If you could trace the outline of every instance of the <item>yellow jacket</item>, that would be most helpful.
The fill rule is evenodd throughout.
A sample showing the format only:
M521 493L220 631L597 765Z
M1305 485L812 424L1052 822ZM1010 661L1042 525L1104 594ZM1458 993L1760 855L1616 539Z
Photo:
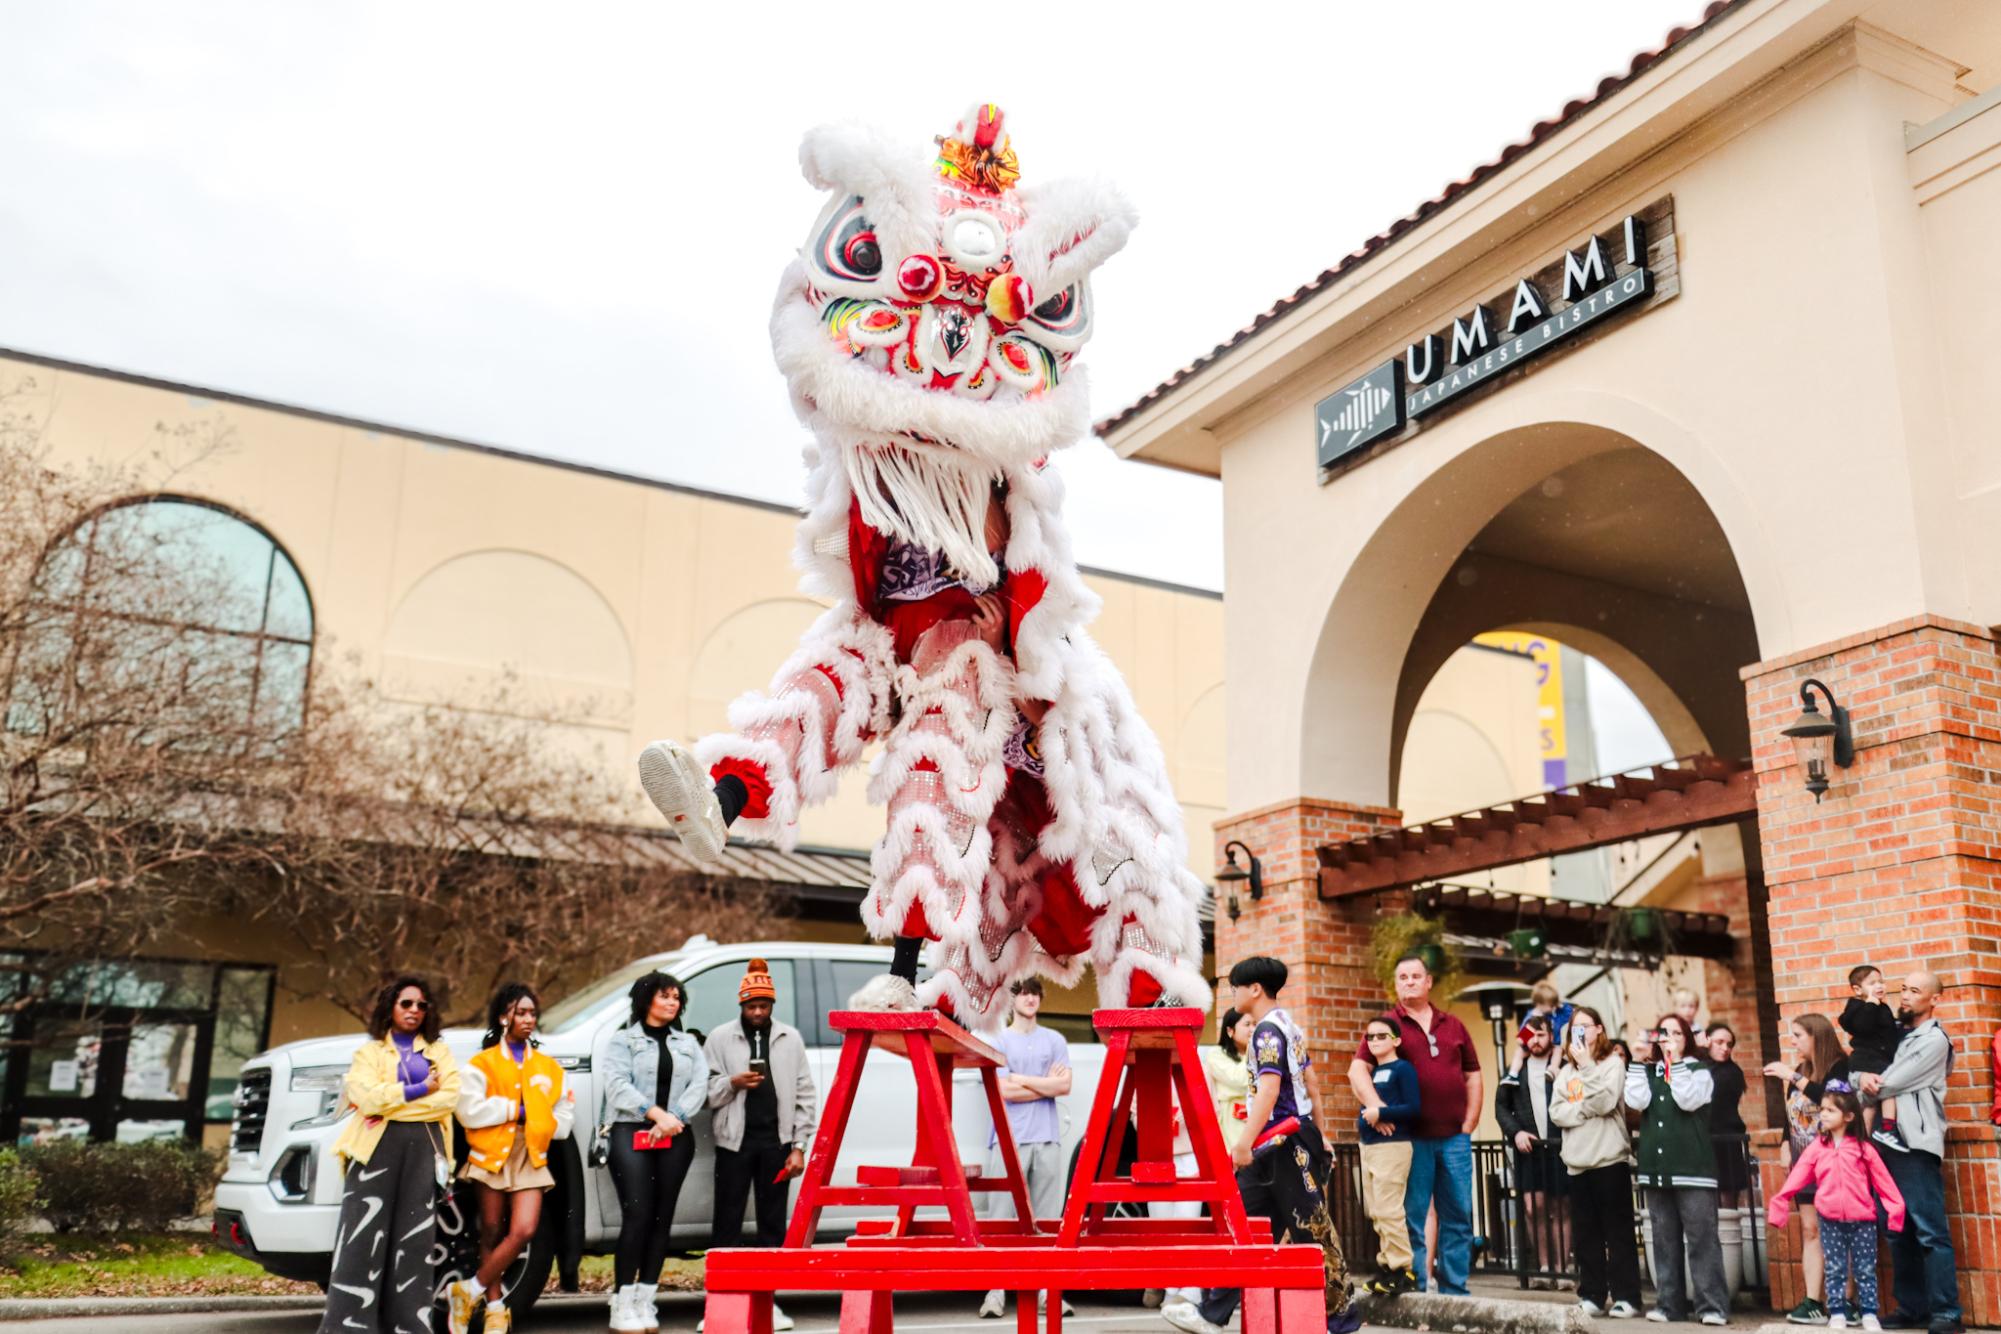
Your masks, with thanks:
M461 1080L456 1060L442 1042L428 1042L418 1035L415 1048L430 1061L440 1080L437 1091L408 1102L397 1072L398 1053L391 1037L368 1041L357 1051L343 1084L346 1102L356 1110L333 1149L344 1165L349 1160L366 1164L382 1136L386 1121L396 1121L440 1124L440 1149L449 1164L453 1154L449 1122L458 1101Z
M1248 1122L1243 1118L1248 1105L1251 1081L1246 1061L1232 1058L1218 1047L1210 1046L1203 1049L1203 1062L1226 1147L1234 1148L1236 1142L1248 1128Z
M502 1044L483 1049L467 1063L456 1108L457 1118L466 1131L469 1159L476 1167L496 1173L502 1170L511 1152L524 1105L528 1160L533 1167L544 1167L551 1141L568 1136L574 1117L574 1099L565 1095L564 1072L554 1059L530 1046L524 1064L517 1066Z

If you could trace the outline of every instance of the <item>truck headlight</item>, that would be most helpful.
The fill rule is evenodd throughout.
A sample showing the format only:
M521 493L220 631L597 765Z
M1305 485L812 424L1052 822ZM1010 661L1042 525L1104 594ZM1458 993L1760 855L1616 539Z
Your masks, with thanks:
M292 1072L289 1087L292 1092L337 1092L341 1090L348 1067L343 1065L301 1066Z
M320 1096L317 1109L311 1116L291 1122L290 1129L299 1130L321 1128L336 1123L344 1114L342 1089L348 1066L327 1065L299 1067L292 1072L289 1087L293 1093L316 1093Z

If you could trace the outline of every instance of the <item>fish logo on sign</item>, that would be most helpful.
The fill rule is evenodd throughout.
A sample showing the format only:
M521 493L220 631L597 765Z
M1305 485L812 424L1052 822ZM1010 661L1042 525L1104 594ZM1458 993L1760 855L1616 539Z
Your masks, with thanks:
M1324 468L1347 454L1401 429L1404 424L1404 402L1401 382L1402 362L1392 359L1318 403L1315 410L1319 429L1318 460Z
M1381 411L1393 401L1394 396L1388 390L1376 385L1357 385L1342 391L1350 400L1334 419L1323 422L1322 449L1328 445L1330 435L1338 430L1348 432L1347 439L1339 446L1343 451L1352 447L1373 424Z

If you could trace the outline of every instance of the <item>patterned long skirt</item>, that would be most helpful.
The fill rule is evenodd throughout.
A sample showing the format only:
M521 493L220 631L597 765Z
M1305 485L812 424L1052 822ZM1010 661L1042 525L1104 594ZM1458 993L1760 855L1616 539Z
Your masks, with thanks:
M327 1303L318 1334L430 1334L432 1321L440 1127L432 1124L390 1121L367 1163L348 1163Z

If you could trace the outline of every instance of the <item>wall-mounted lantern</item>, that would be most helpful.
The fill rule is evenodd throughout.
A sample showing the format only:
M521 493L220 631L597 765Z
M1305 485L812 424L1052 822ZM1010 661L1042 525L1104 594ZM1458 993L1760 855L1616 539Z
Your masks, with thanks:
M1225 845L1226 864L1217 870L1215 877L1217 881L1231 884L1248 880L1250 897L1254 902L1261 899L1264 891L1261 862L1245 845L1233 839ZM1236 850L1242 850L1248 862L1248 870L1239 866L1236 856Z
M1848 768L1854 763L1854 747L1849 712L1837 703L1830 689L1818 679L1809 678L1799 687L1803 711L1793 724L1782 730L1782 734L1793 740L1797 759L1806 777L1805 785L1819 803L1829 787L1829 760L1835 767ZM1816 690L1827 705L1827 713L1821 712L1813 698Z

